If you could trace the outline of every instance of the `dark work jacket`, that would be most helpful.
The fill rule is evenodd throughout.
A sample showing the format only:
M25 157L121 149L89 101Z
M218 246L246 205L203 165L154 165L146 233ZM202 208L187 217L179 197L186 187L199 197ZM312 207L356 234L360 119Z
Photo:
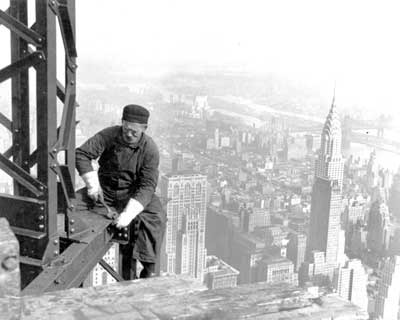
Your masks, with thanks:
M86 141L83 145L76 149L76 167L80 175L94 170L90 161L99 158L99 168L98 172L100 183L104 193L105 200L111 205L117 208L125 205L130 198L134 198L142 204L146 211L153 213L162 213L162 207L158 198L154 193L156 188L158 179L159 153L156 145L152 138L143 133L141 139L134 145L127 144L122 137L122 130L121 126L114 126L102 130Z

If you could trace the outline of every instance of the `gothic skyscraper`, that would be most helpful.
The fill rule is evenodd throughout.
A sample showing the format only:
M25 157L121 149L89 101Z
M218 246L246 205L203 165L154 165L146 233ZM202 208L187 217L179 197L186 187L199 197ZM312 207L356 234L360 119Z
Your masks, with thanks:
M167 226L164 251L161 258L161 270L165 272L179 274L187 274L202 281L206 257L205 240L206 197L207 181L207 177L201 174L181 173L164 175L161 180L161 195L168 200L167 211L168 222Z
M331 108L323 128L321 138L321 145L315 167L315 177L312 194L312 199L310 219L310 225L307 246L307 259L312 265L314 271L308 270L308 275L313 277L316 273L325 274L330 273L337 264L338 258L342 253L338 252L339 247L340 223L342 199L342 187L344 167L344 162L341 151L342 136L341 129L341 125L335 104L335 98L334 96ZM325 257L325 261L321 261L321 256Z

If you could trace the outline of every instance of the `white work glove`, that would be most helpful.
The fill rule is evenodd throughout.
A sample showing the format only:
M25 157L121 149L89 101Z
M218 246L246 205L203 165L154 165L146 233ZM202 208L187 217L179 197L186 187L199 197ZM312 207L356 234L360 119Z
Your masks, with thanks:
M142 204L138 201L132 198L131 198L127 204L124 210L122 211L117 220L116 225L117 228L122 228L127 227L136 216L143 211L144 208Z
M91 171L86 173L81 176L84 181L86 185L89 198L96 202L102 195L102 190L100 186L99 179L96 171Z

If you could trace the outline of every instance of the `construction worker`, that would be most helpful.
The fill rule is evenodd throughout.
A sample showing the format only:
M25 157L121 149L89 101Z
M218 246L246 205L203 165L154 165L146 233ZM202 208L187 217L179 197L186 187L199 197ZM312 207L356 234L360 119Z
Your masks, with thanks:
M122 254L122 277L127 280L131 279L132 270L135 278L136 259L142 263L143 269L140 274L140 278L148 278L155 274L155 264L160 252L161 244L165 229L166 217L159 198L155 195L155 191L158 179L159 153L155 141L145 133L147 128L149 116L149 111L140 105L128 105L123 108L122 125L109 127L102 130L86 141L83 145L76 149L76 168L87 186L81 194L83 201L95 203L103 202L120 213L115 223L117 228L124 228L129 226L130 242L126 245L120 246L120 254ZM91 161L98 159L99 167L98 172L94 171Z

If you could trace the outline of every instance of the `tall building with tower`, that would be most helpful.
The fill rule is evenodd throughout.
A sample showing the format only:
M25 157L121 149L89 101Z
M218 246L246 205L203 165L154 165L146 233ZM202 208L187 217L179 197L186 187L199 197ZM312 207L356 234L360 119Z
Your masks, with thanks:
M160 187L162 197L170 199L167 205L167 213L168 221L164 246L161 259L161 271L173 274L186 274L203 281L203 271L205 264L206 251L205 244L206 193L207 179L205 175L191 173L179 174L170 174L162 177Z
M328 273L332 275L333 270L337 265L338 258L341 254L339 248L340 223L342 203L342 187L344 168L344 162L341 151L342 138L340 122L333 97L333 102L322 131L321 138L321 145L315 167L315 175L312 193L312 198L309 233L307 240L307 261L314 265L313 270L319 270L324 273ZM315 263L314 258L318 256L318 260L321 260L322 252L324 257L324 266L315 267ZM309 270L305 273L312 276L314 272Z

